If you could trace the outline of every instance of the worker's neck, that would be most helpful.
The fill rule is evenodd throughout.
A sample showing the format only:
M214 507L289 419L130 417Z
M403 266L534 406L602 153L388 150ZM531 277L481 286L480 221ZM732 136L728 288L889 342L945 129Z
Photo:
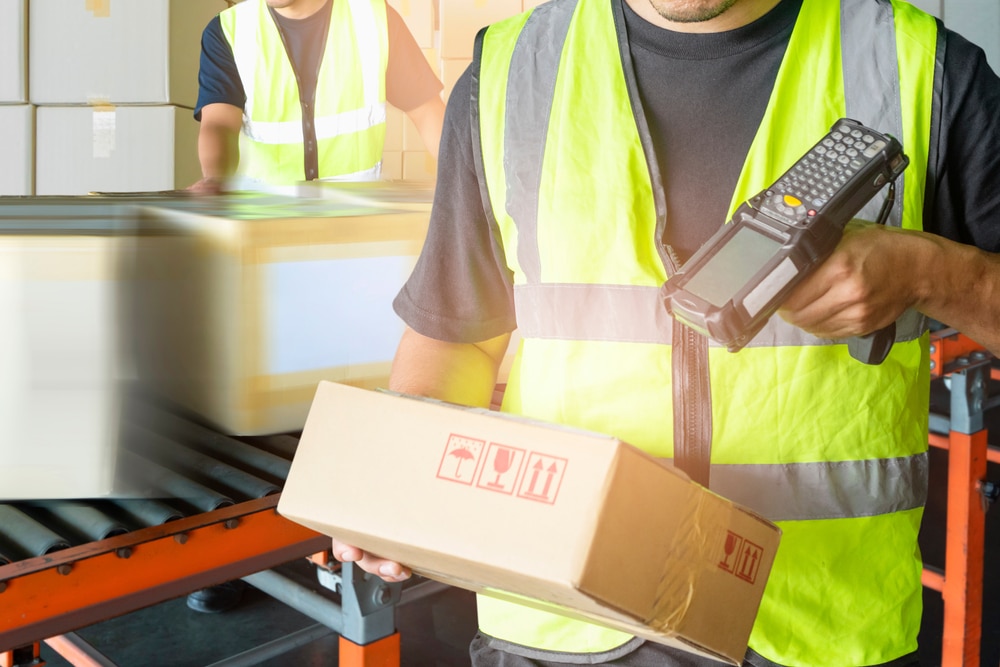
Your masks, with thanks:
M268 4L273 8L275 12L286 18L295 19L301 19L309 17L319 11L329 0L268 0Z
M724 32L742 27L758 19L777 5L780 0L703 0L697 4L710 8L714 7L717 14L712 16L715 12L702 8L703 15L711 18L699 18L688 10L676 7L680 4L689 5L693 3L681 3L676 0L624 0L640 17L653 24L675 32L698 33ZM686 10L688 15L683 15Z

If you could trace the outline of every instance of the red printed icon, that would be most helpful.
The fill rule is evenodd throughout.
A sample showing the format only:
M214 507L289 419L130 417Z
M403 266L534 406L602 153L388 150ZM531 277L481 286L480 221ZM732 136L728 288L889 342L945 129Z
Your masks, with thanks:
M521 465L525 458L525 450L496 443L490 443L485 458L485 464L480 472L477 486L509 495L513 493L520 471Z
M518 496L528 499L550 504L554 504L566 469L567 460L559 457L554 457L532 452L528 458L526 470L521 481Z
M763 553L763 548L730 531L727 532L724 548L724 558L719 562L719 567L752 584L755 583Z
M485 441L464 436L452 434L447 441L444 453L436 477L469 485L473 482L485 445Z

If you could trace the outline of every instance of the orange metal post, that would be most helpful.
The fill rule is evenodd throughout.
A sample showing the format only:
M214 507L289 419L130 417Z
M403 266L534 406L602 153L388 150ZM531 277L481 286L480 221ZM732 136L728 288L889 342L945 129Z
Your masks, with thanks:
M392 635L363 646L341 637L339 641L339 667L400 667L400 634L397 632Z
M942 592L944 603L944 623L942 653L942 667L979 667L983 594L982 588L985 521L985 508L979 486L987 471L987 431L982 430L970 435L952 431L950 435L948 482L945 570Z
M31 645L7 651L0 651L0 667L44 667L45 661L40 658L40 643L37 642Z

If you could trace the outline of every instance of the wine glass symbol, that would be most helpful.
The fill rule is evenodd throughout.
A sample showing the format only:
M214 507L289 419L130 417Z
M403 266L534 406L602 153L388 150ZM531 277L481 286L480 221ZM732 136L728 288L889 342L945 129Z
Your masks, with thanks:
M721 568L732 571L734 567L729 564L730 557L736 549L737 543L737 536L731 532L727 532L724 549L725 551L725 558L720 564Z
M502 488L500 481L501 476L509 470L513 461L514 453L511 449L500 447L496 451L493 461L493 468L497 475L495 481L487 483L487 485L494 488Z

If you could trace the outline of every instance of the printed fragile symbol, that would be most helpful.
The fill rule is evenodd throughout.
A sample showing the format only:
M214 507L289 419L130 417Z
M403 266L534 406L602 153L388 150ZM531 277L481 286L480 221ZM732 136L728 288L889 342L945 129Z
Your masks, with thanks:
M469 485L473 482L485 445L483 440L457 434L451 434L446 443L437 471L437 478Z
M521 489L518 495L524 498L554 504L560 485L565 474L566 460L562 458L549 456L533 452L529 455L528 469L521 484Z

